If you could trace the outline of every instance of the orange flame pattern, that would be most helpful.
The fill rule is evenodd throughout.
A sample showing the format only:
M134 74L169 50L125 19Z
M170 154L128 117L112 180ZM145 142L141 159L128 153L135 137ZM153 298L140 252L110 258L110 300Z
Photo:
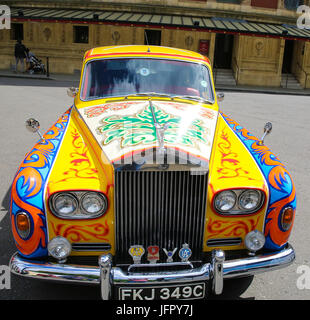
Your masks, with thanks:
M292 207L295 215L296 209L296 190L291 176L285 167L276 156L272 153L268 147L260 144L260 140L252 135L237 123L226 115L222 113L224 119L232 130L233 130L249 151L258 164L268 183L270 196L267 215L265 221L265 226L264 231L266 239L265 247L269 249L281 249L287 242L293 226L293 222L288 231L284 231L281 225L281 217L283 210L287 207Z
M48 253L46 249L47 243L47 235L44 202L44 191L46 180L52 166L67 125L71 108L52 126L52 127L44 136L44 140L39 141L34 147L26 156L23 162L19 168L13 181L11 193L11 219L12 231L17 248L22 255L29 257L37 257L44 256ZM20 236L15 224L15 215L20 212L27 212L31 223L31 228L29 236L25 239Z

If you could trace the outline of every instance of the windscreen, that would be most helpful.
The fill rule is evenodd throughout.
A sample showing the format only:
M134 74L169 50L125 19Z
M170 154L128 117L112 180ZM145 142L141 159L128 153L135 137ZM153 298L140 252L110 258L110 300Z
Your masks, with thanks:
M164 59L136 58L131 58L121 59L102 59L90 61L85 68L81 93L81 100L90 100L116 96L124 96L142 93L151 93L165 94L175 96L179 95L194 96L209 100L214 102L214 97L209 69L204 64Z

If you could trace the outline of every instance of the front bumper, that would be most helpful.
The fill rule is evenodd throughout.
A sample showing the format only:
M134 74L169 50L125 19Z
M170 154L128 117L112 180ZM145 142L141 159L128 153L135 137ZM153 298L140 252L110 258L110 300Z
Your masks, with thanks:
M138 285L142 287L150 284L154 285L181 284L195 282L211 282L212 287L214 294L221 294L223 289L223 279L242 277L285 267L291 264L295 258L295 252L291 245L288 245L280 251L271 252L245 258L225 261L225 253L221 250L214 250L212 253L212 259L210 263L206 263L197 268L188 269L179 271L163 272L138 272L124 271L120 268L112 265L112 256L108 254L99 257L99 266L86 266L54 263L29 260L22 257L16 253L12 257L10 263L10 268L12 273L26 277L39 279L101 285L101 295L104 300L112 299L112 291L114 286ZM165 267L165 264L157 264L158 266Z

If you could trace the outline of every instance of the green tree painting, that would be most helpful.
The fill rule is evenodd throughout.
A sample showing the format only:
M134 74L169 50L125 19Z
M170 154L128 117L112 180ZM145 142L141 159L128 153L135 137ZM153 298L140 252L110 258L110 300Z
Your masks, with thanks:
M106 117L101 121L103 125L98 128L99 133L104 135L103 145L106 145L115 140L120 140L121 147L132 146L140 144L153 144L156 140L156 130L153 119L152 111L150 105L141 112L135 115L113 116ZM164 139L165 143L177 143L190 146L194 146L196 141L206 142L206 130L202 125L201 121L197 119L193 121L191 125L183 134L179 136L180 123L182 118L166 113L154 105L153 105L155 117L158 123L163 126L168 122L169 126L165 132Z

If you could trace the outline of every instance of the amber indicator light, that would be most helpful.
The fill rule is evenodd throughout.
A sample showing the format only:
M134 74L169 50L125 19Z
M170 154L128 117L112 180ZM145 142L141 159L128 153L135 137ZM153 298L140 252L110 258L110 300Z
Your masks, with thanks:
M288 230L290 227L293 220L294 215L294 211L293 208L289 207L283 211L282 218L282 225L285 230Z
M28 231L30 227L29 223L29 219L26 214L19 214L17 217L17 221L16 219L18 229L21 231Z

